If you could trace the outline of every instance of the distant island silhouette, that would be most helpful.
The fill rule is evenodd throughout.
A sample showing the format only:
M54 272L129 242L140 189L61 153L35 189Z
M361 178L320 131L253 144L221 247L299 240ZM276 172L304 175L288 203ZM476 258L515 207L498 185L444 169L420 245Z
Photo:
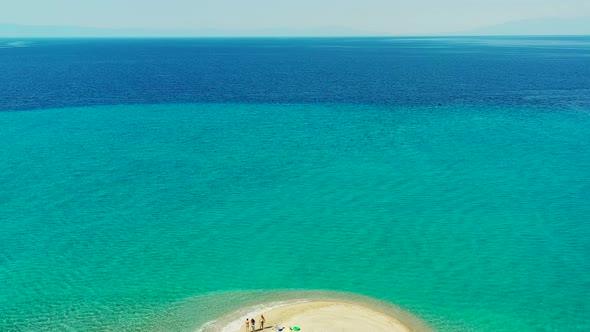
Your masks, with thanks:
M0 38L49 38L70 37L74 38L103 37L186 37L325 37L364 36L392 36L396 34L379 31L367 31L341 27L330 27L297 29L281 28L248 30L250 29L235 29L231 30L217 29L115 29L74 26L68 26L0 24ZM419 34L436 36L445 35L478 35L482 36L489 35L590 35L590 17L582 17L578 18L546 18L515 21L468 30L444 33L428 34Z

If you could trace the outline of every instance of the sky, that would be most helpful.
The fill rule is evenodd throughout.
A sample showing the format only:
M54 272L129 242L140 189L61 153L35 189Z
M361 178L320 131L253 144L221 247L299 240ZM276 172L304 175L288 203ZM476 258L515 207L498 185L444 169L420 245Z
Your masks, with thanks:
M31 25L49 25L93 27L115 29L179 29L188 30L211 29L227 30L304 29L336 28L378 34L431 34L448 33L513 21L551 17L567 18L590 17L590 0L371 0L199 0L0 0L0 23Z

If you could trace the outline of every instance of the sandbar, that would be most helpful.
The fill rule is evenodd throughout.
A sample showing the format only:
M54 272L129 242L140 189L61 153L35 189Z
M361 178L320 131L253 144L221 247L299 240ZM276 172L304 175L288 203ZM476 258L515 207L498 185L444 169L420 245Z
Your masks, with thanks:
M433 331L426 326L406 323L402 323L402 319L384 310L371 306L358 303L336 300L306 300L287 303L253 314L256 321L256 330L261 332L259 322L260 314L264 315L266 319L264 331L276 331L275 326L284 327L284 332L291 332L290 328L299 327L301 332L339 331L343 332L354 331L372 331L376 332L383 331L399 332L422 331ZM250 329L246 330L245 320L253 317L241 317L224 326L222 332L240 332L251 331Z

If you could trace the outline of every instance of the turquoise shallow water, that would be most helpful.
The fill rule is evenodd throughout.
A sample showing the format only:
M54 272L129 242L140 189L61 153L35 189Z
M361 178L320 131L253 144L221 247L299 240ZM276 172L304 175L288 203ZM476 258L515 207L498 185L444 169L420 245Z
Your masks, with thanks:
M590 329L589 235L590 194L590 112L586 110L558 110L456 106L421 108L338 105L191 104L108 106L0 113L0 327L4 331L73 330L163 330L162 325L191 330L223 312L277 293L251 290L322 289L358 293L395 303L443 331L586 331Z

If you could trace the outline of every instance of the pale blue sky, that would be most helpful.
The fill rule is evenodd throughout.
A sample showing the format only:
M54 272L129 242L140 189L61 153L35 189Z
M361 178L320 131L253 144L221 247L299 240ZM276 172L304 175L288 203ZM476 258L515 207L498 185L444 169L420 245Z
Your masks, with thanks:
M407 0L403 1L393 0L302 0L292 1L270 0L0 0L0 23L12 23L28 25L69 25L108 28L187 29L257 30L262 29L313 29L325 27L337 27L379 33L402 34L441 33L458 31L517 20L548 17L590 17L590 0Z

